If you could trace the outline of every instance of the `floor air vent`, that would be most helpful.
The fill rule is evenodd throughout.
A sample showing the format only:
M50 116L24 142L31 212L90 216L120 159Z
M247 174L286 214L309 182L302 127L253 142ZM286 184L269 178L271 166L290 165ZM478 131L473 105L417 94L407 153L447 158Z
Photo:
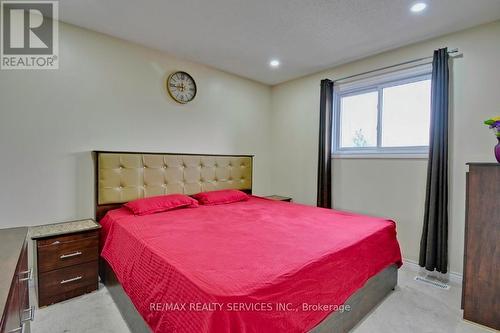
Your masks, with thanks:
M450 288L451 287L447 284L434 278L430 277L426 277L416 276L414 279L419 282L421 282L434 286L434 287L446 290L449 290Z

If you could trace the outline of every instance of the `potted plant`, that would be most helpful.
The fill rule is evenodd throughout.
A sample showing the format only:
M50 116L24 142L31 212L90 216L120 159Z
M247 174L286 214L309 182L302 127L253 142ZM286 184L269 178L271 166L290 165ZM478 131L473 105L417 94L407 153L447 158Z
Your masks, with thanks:
M500 163L500 116L498 117L494 117L487 120L484 123L489 126L489 128L494 130L496 137L498 141L497 145L496 145L494 150L495 152L495 156L498 162Z

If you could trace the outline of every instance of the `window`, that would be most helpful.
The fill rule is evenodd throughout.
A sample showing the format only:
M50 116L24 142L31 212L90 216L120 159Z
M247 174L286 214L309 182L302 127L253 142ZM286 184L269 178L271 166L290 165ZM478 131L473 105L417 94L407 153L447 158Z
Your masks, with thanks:
M428 152L429 139L431 78L429 66L423 66L417 69L402 71L365 80L342 85L335 88L334 119L334 155L405 154L424 154Z

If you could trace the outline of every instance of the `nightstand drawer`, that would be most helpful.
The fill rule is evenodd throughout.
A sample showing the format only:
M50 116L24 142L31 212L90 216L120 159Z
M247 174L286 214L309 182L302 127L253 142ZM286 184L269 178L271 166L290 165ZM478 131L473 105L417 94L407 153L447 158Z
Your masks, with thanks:
M53 245L38 246L38 268L40 273L41 273L82 263L98 260L98 237L96 236L71 241L61 242Z
M37 241L37 246L39 247L60 245L61 244L70 242L75 241L87 239L87 238L98 237L98 230L92 230L92 231L76 233L67 235L55 236L49 238L39 239Z
M44 273L39 274L39 306L47 305L58 301L64 299L68 298L68 296L72 297L97 289L98 277L98 261L93 261L91 262L59 269Z

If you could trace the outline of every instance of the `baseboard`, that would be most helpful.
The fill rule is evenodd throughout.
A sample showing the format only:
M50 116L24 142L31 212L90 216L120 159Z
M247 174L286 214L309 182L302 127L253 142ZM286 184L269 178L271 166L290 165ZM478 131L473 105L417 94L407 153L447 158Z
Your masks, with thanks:
M403 263L404 267L408 268L409 270L414 271L418 273L422 268L419 266L417 262L409 259L403 259ZM462 281L463 279L462 274L460 274L456 272L450 272L448 273L449 281L457 284L462 285Z

